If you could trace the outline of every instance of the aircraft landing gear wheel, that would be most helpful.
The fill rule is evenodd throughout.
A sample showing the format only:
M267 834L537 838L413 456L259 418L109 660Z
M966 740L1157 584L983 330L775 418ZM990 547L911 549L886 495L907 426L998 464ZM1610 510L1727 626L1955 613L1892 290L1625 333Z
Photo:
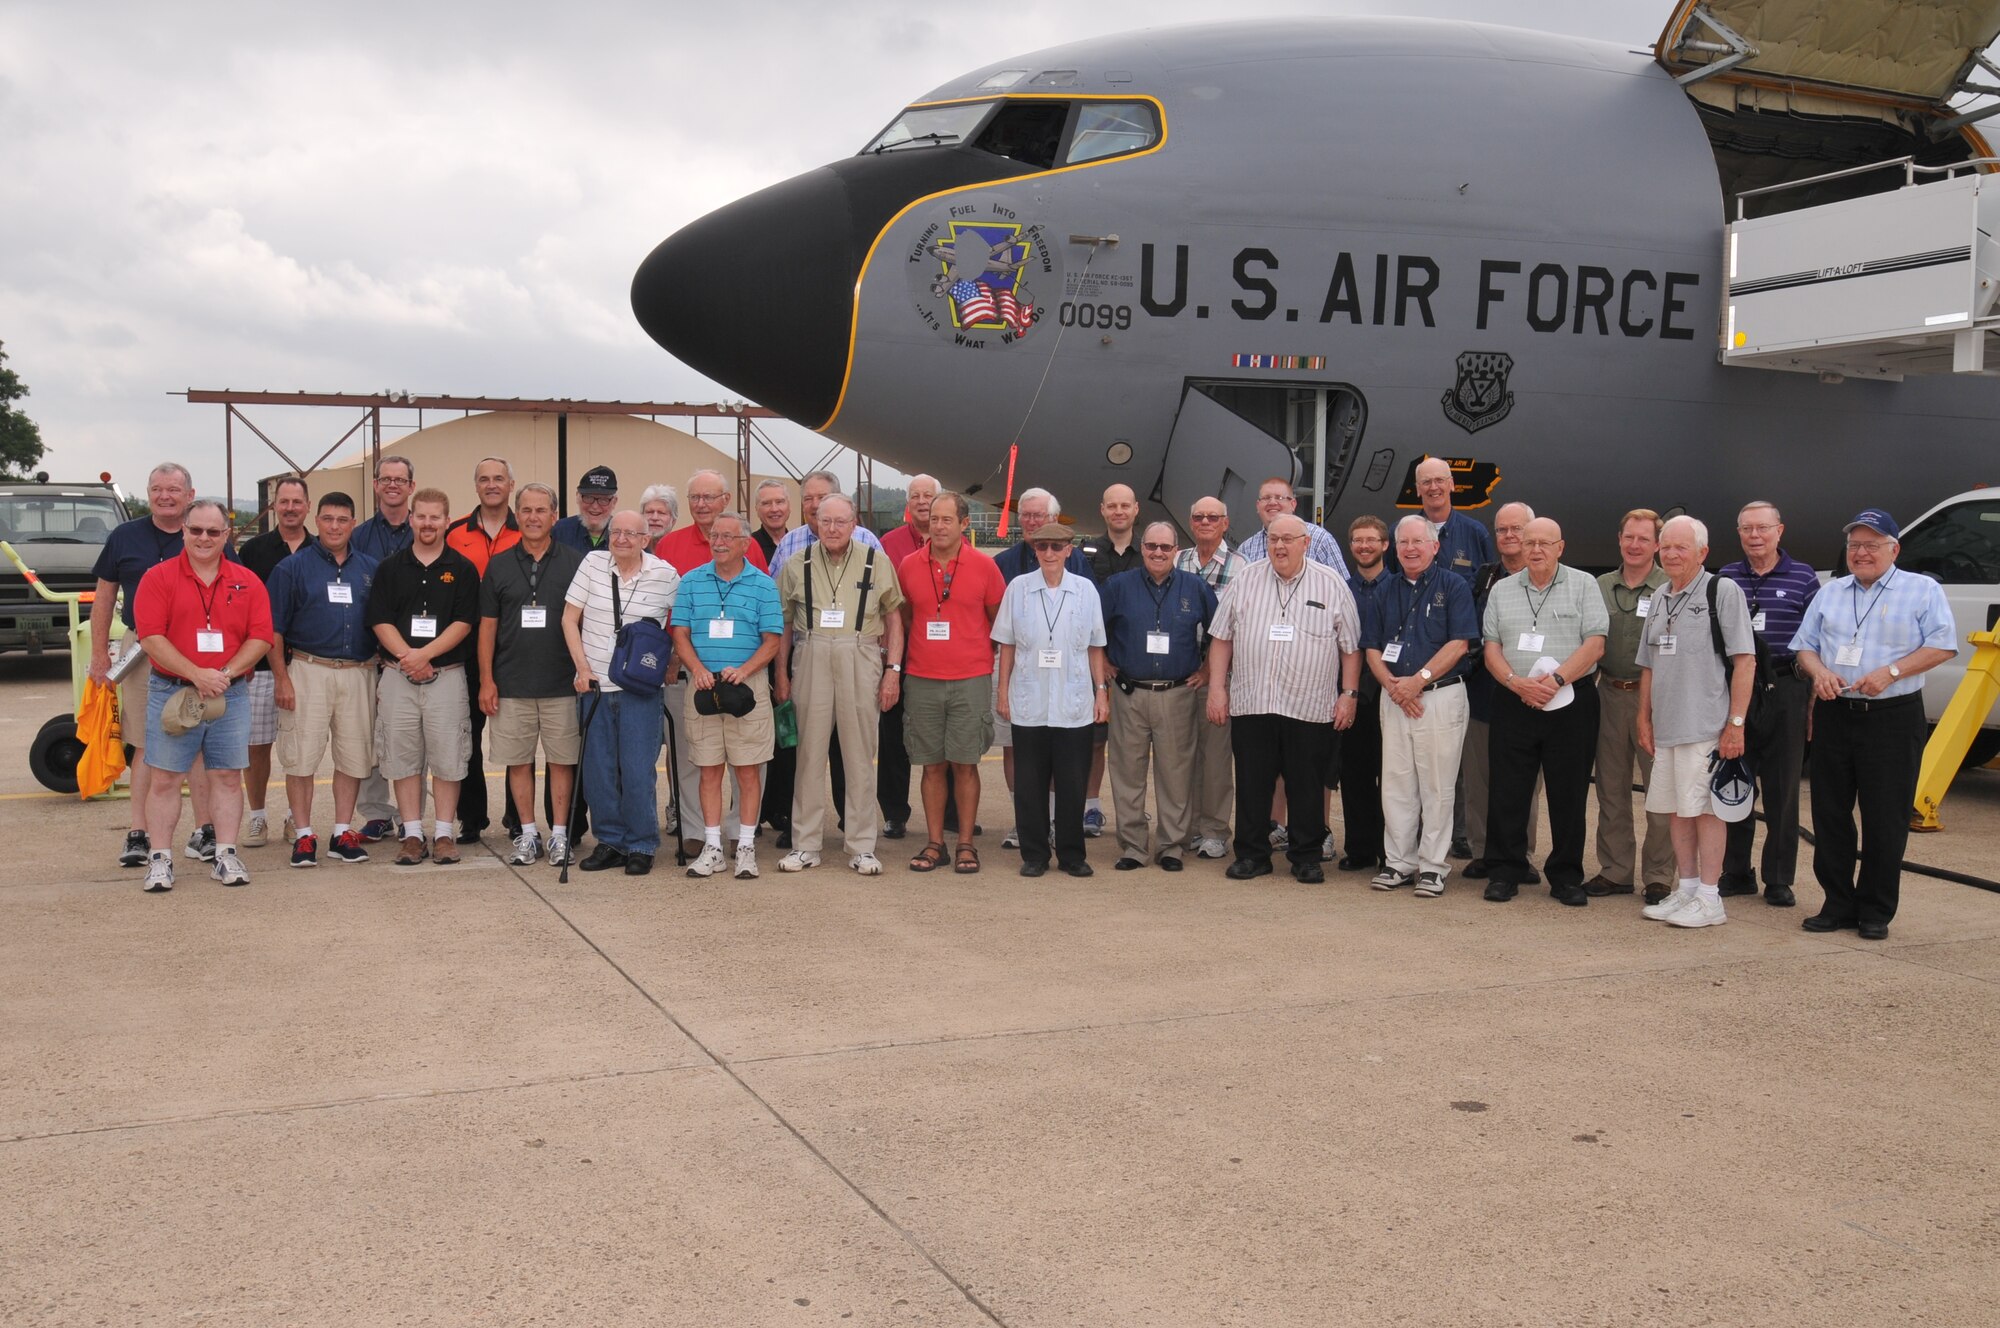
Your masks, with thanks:
M39 782L51 790L67 794L78 793L77 768L86 746L78 737L74 714L65 714L51 718L40 729L30 747L29 760L31 771Z

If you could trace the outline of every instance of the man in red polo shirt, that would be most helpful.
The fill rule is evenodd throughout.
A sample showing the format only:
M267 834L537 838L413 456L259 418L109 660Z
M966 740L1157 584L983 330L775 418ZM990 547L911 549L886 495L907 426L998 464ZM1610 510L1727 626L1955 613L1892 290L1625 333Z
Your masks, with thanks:
M666 534L653 547L654 554L674 566L682 576L711 561L710 532L716 515L732 509L728 488L722 474L713 470L700 470L690 477L685 492L691 522ZM754 539L746 548L746 562L769 574L769 563Z
M170 891L174 883L172 844L180 813L180 779L200 756L204 762L218 845L212 878L230 886L246 884L250 878L236 851L242 806L242 772L248 765L249 711L247 676L271 647L273 632L268 595L262 582L242 565L223 561L230 526L221 502L199 498L187 506L183 520L184 547L180 556L154 566L142 578L133 602L134 628L153 668L149 683L144 760L154 769L174 777L149 783L146 822L153 844L145 887L148 892ZM188 714L188 689L203 703Z
M961 873L977 872L980 862L972 842L979 799L979 761L993 738L990 672L993 665L992 624L1005 590L1005 581L993 559L962 542L970 505L960 494L938 493L931 505L928 542L898 566L906 619L905 740L911 763L923 766L922 793L929 839L910 864L913 871L931 871L944 862L945 807L948 787L955 796L957 815L954 869Z

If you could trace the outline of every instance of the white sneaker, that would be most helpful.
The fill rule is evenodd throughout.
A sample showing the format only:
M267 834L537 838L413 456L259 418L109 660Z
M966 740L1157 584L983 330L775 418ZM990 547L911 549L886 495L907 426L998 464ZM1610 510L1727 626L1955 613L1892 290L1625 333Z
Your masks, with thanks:
M143 888L146 892L161 892L170 891L174 885L174 870L171 856L162 854L151 857L147 875Z
M819 866L821 862L821 855L816 851L794 850L781 859L778 865L782 872L792 873ZM751 874L755 875L754 866Z
M1019 832L1017 827L1010 827L1001 840L1000 846L1004 849L1013 849L1018 850L1020 846Z
M754 844L739 844L735 857L734 874L736 879L758 878L759 872ZM813 855L816 861L818 855Z
M1371 879L1370 884L1373 889L1384 891L1390 891L1412 884L1414 880L1412 876L1398 871L1392 867L1387 867L1378 873Z
M1323 840L1320 851L1320 861L1325 862L1333 861L1337 855L1337 848L1334 834L1330 831Z
M1439 897L1444 893L1445 885L1442 873L1426 871L1419 874L1413 893L1416 897L1433 898Z
M1272 827L1268 837L1270 847L1274 850L1284 851L1289 849L1289 832L1287 826L1282 824Z
M298 837L295 822L292 814L288 811L284 818L282 825L283 833L282 842L286 844L295 843Z
M251 879L244 864L235 852L223 850L218 852L211 874L212 879L226 886L238 886L248 884Z
M1696 894L1693 902L1664 919L1669 926L1693 928L1721 925L1728 921L1721 898L1705 899Z
M242 841L244 847L256 848L265 846L269 840L267 816L264 812L255 812L250 815Z
M720 846L715 844L706 844L701 853L687 868L687 875L697 877L710 877L723 868L726 860Z
M1222 837L1204 837L1196 841L1196 854L1205 859L1218 860L1229 856L1229 846Z
M1647 906L1641 909L1642 916L1651 920L1664 920L1696 900L1698 896L1696 891L1691 889L1678 888L1659 904Z
M572 864L573 859L567 831L553 831L548 841L546 859L550 865L559 867Z
M540 839L537 833L524 830L514 841L514 851L507 859L508 865L519 866L531 865L542 857L542 849Z
M877 876L883 874L883 865L873 852L856 855L851 859L849 865L852 870L864 876Z

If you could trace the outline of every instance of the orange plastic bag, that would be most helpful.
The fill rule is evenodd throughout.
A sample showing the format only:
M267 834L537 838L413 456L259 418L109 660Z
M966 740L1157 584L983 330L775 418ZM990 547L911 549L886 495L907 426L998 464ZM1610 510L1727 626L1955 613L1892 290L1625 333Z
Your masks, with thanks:
M79 797L87 798L103 793L113 786L126 766L116 689L92 679L86 682L84 697L77 718L77 736L85 746L77 768Z

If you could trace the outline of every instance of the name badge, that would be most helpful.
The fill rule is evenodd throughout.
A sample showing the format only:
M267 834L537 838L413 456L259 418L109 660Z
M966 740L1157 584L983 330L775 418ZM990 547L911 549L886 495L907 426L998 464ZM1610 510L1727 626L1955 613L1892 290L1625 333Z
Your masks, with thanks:
M1404 644L1399 641L1392 641L1384 645L1381 651L1382 658L1385 663L1396 663L1400 658Z
M1523 651L1539 653L1544 647L1544 634L1530 631L1520 634L1517 648Z
M1169 635L1163 632L1148 632L1146 636L1146 650L1148 654L1159 655L1167 655L1170 651L1170 640Z
M1294 624L1286 623L1273 623L1269 630L1269 640L1276 642L1291 642L1295 639L1296 629Z
M547 627L547 606L523 606L521 612L521 627L526 628L539 629Z
M1059 649L1041 649L1039 653L1039 666L1044 669L1058 669L1062 667L1062 660L1063 652Z
M1761 610L1752 615L1751 624L1753 631L1760 633L1766 631L1766 612Z
M413 616L410 622L411 626L410 637L414 639L435 639L438 634L438 620L431 616Z
M714 640L734 639L735 631L735 624L733 620L725 618L709 619L707 635L709 639Z
M1838 647L1836 651L1836 663L1843 667L1859 667L1862 661L1862 648L1859 643L1851 643Z
M327 594L329 602L335 604L353 604L353 587L346 583L337 581L327 584Z
M1636 616L1642 619L1649 617L1652 600L1650 596L1639 598L1636 607Z
M819 627L823 629L835 630L844 629L845 623L845 608L824 608L819 611Z
M951 635L949 622L944 620L935 620L927 623L926 627L927 639L934 641L948 641Z
M1669 633L1661 636L1655 644L1655 654L1661 656L1669 656L1677 654L1677 639L1675 634Z
M223 632L208 630L197 631L197 652L202 653L219 653L225 649Z

